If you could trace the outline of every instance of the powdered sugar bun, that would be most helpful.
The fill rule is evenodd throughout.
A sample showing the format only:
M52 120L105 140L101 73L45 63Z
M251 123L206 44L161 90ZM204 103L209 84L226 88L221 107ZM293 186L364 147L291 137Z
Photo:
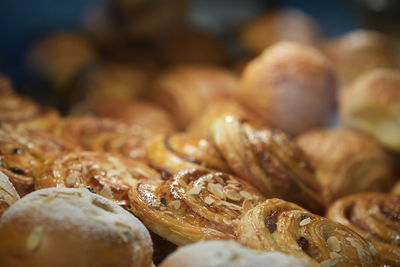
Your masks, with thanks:
M19 199L19 196L14 187L7 176L2 172L0 170L0 216L2 215L4 211L8 208L15 202Z
M0 221L0 266L124 266L147 267L151 265L152 259L152 243L149 233L142 223L131 214L123 209L113 202L101 196L91 193L87 189L57 188L49 188L36 191L27 195L18 201L4 213Z
M260 252L246 248L233 241L206 241L193 244L180 248L168 257L159 267L223 267L227 266L232 267L267 267L271 266L290 267L303 267L310 266L296 258L279 252Z

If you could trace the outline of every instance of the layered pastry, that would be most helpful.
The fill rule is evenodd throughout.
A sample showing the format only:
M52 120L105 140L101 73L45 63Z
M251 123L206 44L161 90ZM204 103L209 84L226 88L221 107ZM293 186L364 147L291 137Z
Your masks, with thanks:
M400 260L400 196L381 193L360 193L341 198L331 205L327 213L328 218L344 225L356 232L373 244L380 254L384 264L391 266L400 266Z
M4 213L0 220L0 265L12 267L21 266L75 266L79 267L90 266L130 266L147 267L151 265L152 259L152 243L149 233L142 223L131 214L111 201L107 199L92 193L85 189L55 188L50 188L33 192L15 203Z
M233 241L204 241L182 247L168 257L159 267L212 267L219 266L242 267L257 267L261 266L270 267L276 266L285 267L305 267L309 265L294 257L280 252L270 252L264 253L246 248Z
M320 216L313 214L298 206L292 203L277 199L269 199L251 209L242 217L237 229L237 234L239 242L244 245L253 249L265 251L279 251L294 256L307 262L312 266L379 266L380 262L379 254L376 250L373 245L345 226Z
M323 188L322 195L330 202L340 197L353 193L365 191L381 191L388 190L393 182L395 173L393 167L390 157L381 147L368 137L364 135L345 128L338 128L336 129L318 129L307 132L299 136L296 141L316 170L316 176Z
M246 106L253 111L266 123L293 134L297 134L308 129L324 124L330 116L334 110L336 87L334 74L328 61L318 50L310 46L289 42L280 42L267 49L259 56L254 59L247 65L241 78L239 95Z
M237 90L237 79L234 74L224 69L212 66L200 65L184 65L177 66L168 70L157 79L154 86L153 95L153 100L162 106L172 114L179 127L183 129L189 124L191 120L201 112L210 101L219 98L223 98L232 97Z
M0 170L0 218L4 211L6 210L20 198L14 187L7 176L2 172Z
M113 154L85 151L74 151L76 152L65 153L60 155L55 159L46 163L40 176L35 179L35 188L38 189L50 187L67 187L71 188L88 187L93 191L105 197L115 201L119 204L124 206L129 205L128 196L129 189L134 186L136 181L140 179L160 180L161 178L159 173L142 162L124 159L111 155Z
M372 136L383 145L392 150L400 152L400 93L399 89L400 85L400 69L375 69L360 76L348 87L341 91L340 104L340 111L341 117L345 123Z
M363 73L377 68L386 67L395 67L395 55L390 46L388 41L384 35L378 32L370 30L355 30L344 35L328 41L325 43L323 48L325 53L331 60L338 75L339 79L343 85L348 85Z
M312 18L299 10L291 9L277 9L269 12L249 21L248 23L243 26L240 32L239 39L245 49L254 54L260 54L264 49L273 44L280 41L290 41L310 45L317 45L318 41L318 27Z
M324 202L320 194L321 189L318 181L315 177L313 168L311 168L301 150L288 137L285 133L267 128L258 126L249 122L243 121L234 116L227 115L216 121L213 127L213 140L221 153L234 173L243 178L248 182L252 184L268 198L276 197L295 202L304 207L316 212L320 212L323 208Z
M264 199L263 196L253 186L241 179L225 173L194 169L186 169L172 176L163 177L163 181L150 182L146 181L140 181L130 190L129 195L131 205L130 210L153 232L178 245L183 245L201 240L218 239L235 239L234 230L240 215Z
M148 158L151 165L158 169L174 173L178 172L183 169L196 168L220 171L226 172L230 172L230 170L222 156L214 144L208 139L199 137L186 133L176 133L174 134L157 136L148 142L147 151Z

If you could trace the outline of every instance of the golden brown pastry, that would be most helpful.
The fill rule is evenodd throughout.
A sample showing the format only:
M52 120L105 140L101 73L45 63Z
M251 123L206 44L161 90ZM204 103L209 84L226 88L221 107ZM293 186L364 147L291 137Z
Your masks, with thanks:
M14 203L20 198L14 187L7 176L2 172L0 170L0 218L4 211L6 210Z
M400 153L400 89L400 69L375 69L360 76L348 87L341 91L340 100L340 111L341 117L346 124L362 131L370 135L383 145L388 148Z
M299 136L296 141L316 170L316 176L322 186L322 194L325 199L330 202L340 197L353 193L365 191L377 191L388 190L394 179L394 171L390 157L383 149L372 140L366 136L348 129L342 128L336 129L318 129L307 132Z
M131 214L111 201L107 199L92 193L85 189L57 188L51 188L36 191L19 200L4 213L0 220L0 265L9 267L26 266L44 267L57 266L95 267L106 266L114 266L119 267L128 266L147 267L151 265L152 257L152 243L149 233L142 223Z
M227 172L231 172L225 161L213 143L207 139L198 137L185 133L176 133L174 134L157 136L148 142L148 157L150 164L158 169L167 171L171 173L175 173L184 169L195 168L213 170Z
M324 202L320 195L320 186L318 181L314 176L314 171L308 163L301 150L297 147L295 143L289 140L288 136L282 132L268 128L264 128L228 115L216 121L213 127L213 140L230 167L238 176L243 178L248 182L252 184L268 198L276 197L297 203L308 209L319 213L324 206Z
M391 193L393 194L400 195L400 181L396 182L394 186L392 188Z
M208 241L200 242L182 247L168 257L159 267L213 267L218 266L241 267L257 267L261 266L266 267L302 267L311 266L292 256L279 252L268 252L264 253L246 248L233 241L221 241Z
M338 200L330 206L327 215L328 218L344 225L356 232L373 244L380 254L383 263L392 266L400 266L400 196L380 193L359 193L342 198Z
M61 154L55 159L47 163L43 168L42 174L35 179L35 189L54 187L63 187L76 188L88 186L95 192L107 198L114 200L119 204L124 205L128 205L128 192L138 179L161 179L159 174L144 163L131 160L125 160L107 153L103 153L86 151L78 151Z
M318 34L319 30L318 27L311 17L299 10L291 9L278 9L267 13L248 22L241 30L239 38L243 46L250 52L254 54L259 54L266 48L276 42L285 40L310 45L316 45L318 42Z
M263 121L292 134L296 134L311 128L324 124L333 112L336 92L336 85L333 72L327 59L317 50L309 46L288 42L280 42L266 49L263 53L248 64L241 79L240 90L239 94L246 106L257 114Z
M240 243L253 249L267 251L279 251L307 261L312 266L321 266L325 267L330 266L379 266L380 262L379 255L373 245L348 228L340 224L320 216L313 214L298 206L292 203L277 199L269 199L251 209L243 216L237 229L238 238Z
M158 78L155 83L152 97L154 101L162 106L172 114L178 126L183 129L189 124L191 120L201 112L210 101L219 98L225 98L233 96L237 89L237 80L234 74L224 69L216 67L203 65L184 65L172 68L167 71Z
M370 30L355 30L332 40L326 42L323 49L325 53L331 60L341 83L347 85L356 79L361 74L376 68L387 67L395 67L395 56L389 45L388 41L382 33Z
M130 210L153 232L178 245L182 245L201 240L214 239L234 239L234 229L240 215L253 206L263 200L262 195L251 185L240 179L225 173L194 169L188 169L168 177L164 177L162 181L149 182L140 180L129 192L130 204Z

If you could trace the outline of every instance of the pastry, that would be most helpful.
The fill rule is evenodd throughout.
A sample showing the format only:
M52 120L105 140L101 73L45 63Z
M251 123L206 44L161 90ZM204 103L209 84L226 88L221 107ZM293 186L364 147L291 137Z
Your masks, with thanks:
M308 163L302 152L294 142L290 141L287 135L280 131L258 126L249 122L243 121L234 116L227 115L216 121L213 127L213 140L221 153L234 173L248 182L252 184L268 198L276 197L295 202L312 211L319 212L323 209L324 202L320 195L320 186L318 181L314 176L314 171Z
M304 133L295 140L316 170L316 176L323 188L322 194L329 202L346 195L358 192L367 191L381 191L388 190L393 182L395 173L393 167L390 157L381 147L368 137L361 134L345 128L339 128L335 129L317 129Z
M212 267L219 266L242 267L257 267L261 266L268 267L273 267L277 266L284 267L305 267L309 265L294 257L280 252L269 252L263 253L246 248L233 241L204 241L182 247L168 257L159 267Z
M394 186L392 188L391 193L393 194L400 195L400 181L396 182Z
M292 134L297 134L311 128L322 125L329 119L334 109L336 90L335 76L327 59L316 49L310 46L284 41L276 44L267 49L259 56L254 59L247 65L241 78L239 95L244 104L266 123Z
M400 196L381 193L359 193L342 198L333 203L330 207L327 213L328 218L344 225L355 231L367 240L373 243L375 247L378 251L384 264L391 266L400 266Z
M252 186L246 182L229 174L196 169L186 169L172 176L163 177L163 181L140 181L129 191L130 205L130 210L153 232L178 245L183 245L201 240L218 239L235 239L234 231L239 215L264 199L262 195Z
M346 124L370 135L387 148L400 153L400 89L400 69L375 69L360 76L349 86L341 91L340 104L340 113L341 117Z
M14 187L7 176L2 172L0 170L0 218L4 211L6 210L14 203L20 198Z
M151 265L152 257L152 243L149 233L142 223L127 211L112 202L85 189L55 188L51 188L36 191L18 201L7 210L0 219L0 265L9 267L24 266L71 266L82 267L91 266L95 267L106 266L128 266L147 267Z
M379 255L373 245L348 228L340 224L320 216L313 214L298 206L292 203L277 199L269 199L251 209L242 217L237 229L237 235L240 243L250 248L265 251L279 251L296 257L306 261L312 266L379 266L380 262Z

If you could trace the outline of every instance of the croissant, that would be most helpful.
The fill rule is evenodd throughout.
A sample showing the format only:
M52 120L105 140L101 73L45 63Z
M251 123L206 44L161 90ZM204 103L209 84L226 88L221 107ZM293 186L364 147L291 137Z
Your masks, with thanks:
M314 171L307 162L305 157L295 143L290 141L287 135L277 130L272 130L268 128L259 127L254 124L240 120L234 116L228 115L216 121L213 128L213 139L219 150L228 163L229 167L240 177L242 177L255 186L268 198L276 197L295 202L313 211L320 211L325 204L320 195L320 186L318 181L314 176Z
M329 119L335 108L335 102L336 86L335 77L328 60L316 49L310 46L284 41L270 47L248 64L241 78L239 95L246 106L255 113L266 123L292 134L297 134L311 128L322 125Z
M130 209L152 231L164 238L178 245L182 245L205 239L234 239L234 229L240 215L254 205L264 200L262 195L251 185L240 179L225 173L194 169L188 169L177 173L171 177L167 177L162 181L149 182L145 181L140 181L129 191Z
M174 134L156 136L153 140L149 140L148 145L148 157L151 164L158 169L167 171L171 173L176 173L183 169L196 168L222 171L225 172L230 172L229 168L214 144L207 139L198 137L185 133L176 133Z
M279 251L305 260L312 266L379 266L380 261L379 255L374 246L357 234L348 228L340 224L320 216L313 214L298 206L292 203L277 199L269 199L254 207L243 215L237 228L237 234L239 242L248 247L259 250L268 251Z
M399 153L400 151L400 122L400 95L399 91L400 83L400 69L384 69L382 68L369 71L361 75L349 86L341 91L340 100L340 114L342 119L347 125L360 130L370 135L387 148Z
M322 195L330 202L340 197L353 193L365 191L379 191L388 190L394 179L395 172L389 155L378 145L372 140L366 136L348 129L342 128L336 129L318 129L307 132L299 136L296 141L316 170L316 176L322 186Z
M356 232L366 239L373 243L373 244L380 254L383 263L393 266L400 266L400 243L399 239L400 233L400 196L380 193L359 193L342 198L333 203L329 208L327 213L327 217L348 227Z
M154 101L162 106L172 114L179 128L183 129L189 124L192 119L200 113L211 100L218 98L232 97L237 90L237 79L234 74L222 68L204 65L183 65L174 67L168 70L157 79L154 86L152 97Z
M127 205L128 201L128 192L138 179L161 179L159 173L149 167L145 163L129 160L125 160L112 155L111 154L86 151L77 151L60 155L55 159L47 163L44 167L41 175L36 178L35 184L35 188L39 189L51 187L64 187L77 188L86 186L90 187L93 191L107 198L114 200L121 205Z
M2 172L0 170L0 217L6 209L7 209L20 198L14 187L7 176Z

